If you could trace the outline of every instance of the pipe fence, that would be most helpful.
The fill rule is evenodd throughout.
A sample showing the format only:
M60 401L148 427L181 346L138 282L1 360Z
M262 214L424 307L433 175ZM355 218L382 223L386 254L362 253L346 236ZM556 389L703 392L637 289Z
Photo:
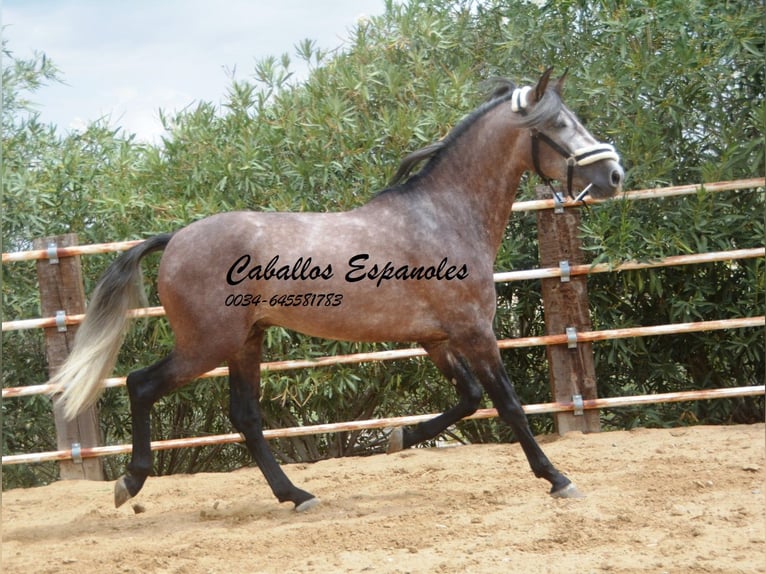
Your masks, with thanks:
M503 349L545 345L567 345L570 349L582 343L626 338L765 326L766 315L719 320L580 332L498 340L498 348ZM563 265L538 269L495 273L494 282L503 282L558 278L564 281L591 274L758 258L766 256L766 247L667 257L659 261L645 262L628 261L616 266L604 265ZM585 399L574 394L572 402L561 401L523 407L528 414L560 413L634 405L763 395L766 391L764 385L640 396ZM406 348L299 360L276 361L262 364L262 372L278 371L374 361L398 360L426 356L422 348ZM409 416L327 424L263 431L267 439L336 432L410 425L432 418L435 414ZM71 256L125 251L143 240L96 244L31 250L2 254L3 263L26 261L55 260ZM762 188L766 182L763 177L745 180L632 191L623 194L623 200L652 199L696 194L702 190L716 192ZM8 455L2 457L2 464L19 464L55 461L77 460L129 453L131 445L100 446L83 448L77 447L44 453ZM58 314L54 317L16 320L1 323L3 332L37 328L63 328L83 322L84 314ZM157 441L151 444L154 450L232 443L243 440L238 433L224 435ZM562 203L554 199L540 199L515 203L512 211L519 212L568 208L583 205L568 200ZM61 389L47 384L2 388L2 398L7 399L54 393ZM131 310L130 317L159 317L165 315L162 306ZM126 377L113 377L104 380L104 387L109 388L125 385ZM227 367L220 367L205 374L200 378L225 376L229 373ZM487 418L497 416L495 409L484 409L467 418ZM584 203L593 204L605 201L586 198Z
M629 191L616 198L608 199L597 199L587 196L580 202L575 202L570 200L560 203L553 199L534 200L515 202L512 207L512 212L521 212L551 209L561 206L567 208L624 200L656 199L689 195L693 195L702 191L711 193L716 192L745 190L763 187L766 183L766 178L752 178L748 179L700 184L695 184ZM112 242L78 246L19 251L2 254L2 263L6 263L65 257L80 255L100 254L125 251L142 242L144 240L128 240L130 241Z
M524 412L529 415L563 412L575 412L579 407L586 410L652 404L753 396L764 394L766 386L761 385L707 390L582 400L582 404L568 403L545 403L523 406ZM439 413L352 421L264 430L263 434L267 440L339 432L389 428L412 425L435 418ZM2 463L7 465L69 460L76 456L83 458L92 458L132 453L132 445L118 445L76 449L73 455L73 449L27 454L11 455L2 457ZM229 433L221 435L152 441L151 446L152 450L164 450L208 446L244 442L240 433ZM478 410L463 420L494 418L498 416L497 410L492 408Z

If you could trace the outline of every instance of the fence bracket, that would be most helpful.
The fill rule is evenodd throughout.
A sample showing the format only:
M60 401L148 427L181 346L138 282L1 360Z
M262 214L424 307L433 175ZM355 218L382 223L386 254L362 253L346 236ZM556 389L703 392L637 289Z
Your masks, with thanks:
M58 251L58 245L54 242L49 242L47 249L47 257L50 264L59 264Z
M584 416L584 407L583 398L581 394L574 394L572 397L574 406L574 410L573 414L576 416Z
M83 460L81 450L81 444L78 442L72 444L71 449L71 455L72 461L76 464L82 464Z
M569 349L573 349L577 347L577 331L575 327L568 327L565 329L567 341L567 345Z
M554 213L559 214L564 214L564 199L563 195L559 195L559 193L553 190L552 194L554 203Z
M55 319L58 332L67 332L66 317L66 312L63 310L56 311Z
M559 266L561 273L560 279L562 283L566 282L570 282L571 276L571 270L570 265L568 260L563 260L565 261L560 261Z

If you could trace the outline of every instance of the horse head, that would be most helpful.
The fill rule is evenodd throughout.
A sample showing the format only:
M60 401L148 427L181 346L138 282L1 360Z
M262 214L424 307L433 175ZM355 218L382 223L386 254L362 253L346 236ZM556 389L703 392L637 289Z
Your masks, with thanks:
M580 200L588 194L599 199L612 197L621 190L624 178L624 171L620 164L620 157L612 145L599 142L587 130L573 112L562 103L561 99L566 73L552 83L550 79L552 68L548 68L534 87L529 86L515 89L511 99L512 110L526 117L531 137L531 149L532 163L537 174L548 183L552 180L566 181L567 192L574 199L573 189L581 190L576 199Z

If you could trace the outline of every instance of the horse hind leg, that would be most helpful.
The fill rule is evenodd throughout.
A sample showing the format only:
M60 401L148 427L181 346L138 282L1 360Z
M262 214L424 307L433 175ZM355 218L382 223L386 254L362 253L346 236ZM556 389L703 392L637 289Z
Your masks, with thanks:
M429 439L435 438L450 426L476 411L480 403L483 394L483 390L463 360L452 352L446 343L425 347L434 363L443 375L454 384L459 396L458 404L438 416L409 428L398 427L392 430L389 439L387 454L397 452Z
M262 429L262 419L259 402L260 394L260 362L263 334L260 329L255 328L246 344L235 358L228 360L230 384L230 418L234 427L244 436L247 447L263 474L273 493L280 502L293 502L295 511L301 512L310 509L320 501L312 494L294 486L275 459L264 437Z
M198 365L199 361L188 360L180 356L174 351L166 357L146 368L130 373L127 379L127 386L130 403L132 426L132 456L124 475L116 481L114 494L115 506L119 507L139 493L152 469L150 413L154 403L169 392L189 382L207 370L210 365Z

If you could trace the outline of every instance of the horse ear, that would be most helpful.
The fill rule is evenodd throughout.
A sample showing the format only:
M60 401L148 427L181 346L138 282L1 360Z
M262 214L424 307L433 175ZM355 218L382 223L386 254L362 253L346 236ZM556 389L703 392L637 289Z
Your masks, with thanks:
M564 84L567 77L568 71L568 67L564 72L561 77L558 78L555 84L554 89L556 93L560 96L562 95Z
M551 74L553 70L553 67L549 67L543 74L537 84L535 91L535 101L539 101L541 100L547 88Z

